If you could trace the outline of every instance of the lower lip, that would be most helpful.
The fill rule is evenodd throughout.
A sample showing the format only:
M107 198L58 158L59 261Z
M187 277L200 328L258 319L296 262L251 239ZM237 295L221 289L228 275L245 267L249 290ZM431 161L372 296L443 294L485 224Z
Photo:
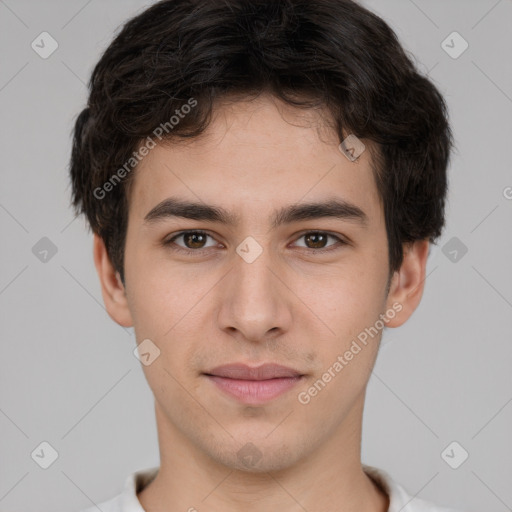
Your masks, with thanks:
M226 378L218 376L208 375L206 376L219 388L224 392L237 399L245 403L252 404L260 404L271 400L283 394L295 386L298 382L302 380L302 377L290 377L256 381L252 380L243 380Z

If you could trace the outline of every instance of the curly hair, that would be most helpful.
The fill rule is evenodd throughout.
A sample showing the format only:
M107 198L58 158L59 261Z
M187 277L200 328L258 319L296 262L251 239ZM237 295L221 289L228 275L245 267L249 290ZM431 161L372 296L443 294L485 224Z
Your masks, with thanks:
M332 127L341 141L350 133L378 148L372 155L372 170L385 215L390 273L399 269L403 261L403 244L424 239L435 242L444 227L444 214L447 189L447 168L453 142L445 101L435 85L418 71L391 28L379 17L352 0L164 0L156 3L124 24L95 67L90 78L88 105L76 118L70 166L72 204L77 214L84 213L92 230L104 240L109 257L124 283L123 268L130 186L135 173L125 167L129 160L136 169L137 148L178 112L191 98L197 103L161 138L166 141L198 137L208 127L217 100L234 95L239 98L266 92L297 108L325 108L334 121ZM111 182L116 169L123 179Z

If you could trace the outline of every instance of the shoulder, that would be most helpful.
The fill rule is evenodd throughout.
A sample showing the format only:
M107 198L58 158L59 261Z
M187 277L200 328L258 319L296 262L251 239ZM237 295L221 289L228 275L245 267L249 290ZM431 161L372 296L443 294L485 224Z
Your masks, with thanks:
M137 497L137 493L141 491L157 474L159 467L152 467L130 474L125 480L122 492L112 498L79 511L80 512L98 512L99 509L102 512L144 512L144 511Z
M463 512L453 509L439 506L411 495L402 486L392 479L390 475L381 469L369 466L363 465L363 469L368 476L388 494L390 501L388 512Z

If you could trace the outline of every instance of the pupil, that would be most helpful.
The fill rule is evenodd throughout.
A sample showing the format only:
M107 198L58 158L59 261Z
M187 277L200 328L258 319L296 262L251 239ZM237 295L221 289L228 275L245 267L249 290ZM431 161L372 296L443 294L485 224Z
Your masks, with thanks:
M200 238L198 239L203 239L205 235L198 233L189 233L186 238L187 238L187 244L185 245L192 245L193 248L197 248L202 246L202 242L204 242L204 240L200 240L198 243L195 239Z
M314 233L306 236L307 240L309 240L313 239L313 244L314 248L323 247L323 243L321 242L325 242L325 236L322 234L318 233Z

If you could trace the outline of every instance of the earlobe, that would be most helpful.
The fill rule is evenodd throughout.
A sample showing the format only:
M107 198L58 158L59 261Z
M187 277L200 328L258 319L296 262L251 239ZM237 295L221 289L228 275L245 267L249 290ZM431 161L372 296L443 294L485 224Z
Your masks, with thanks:
M103 239L94 233L93 249L94 261L99 278L106 310L110 317L117 323L124 327L129 327L134 326L129 308L124 285L122 283L118 273L112 264L107 252Z
M389 327L398 327L407 321L420 303L423 294L429 245L429 240L420 240L412 243L404 245L404 257L403 262L400 268L393 276L386 304L387 308L392 308L394 303L397 310L397 303L401 306L398 314L385 324Z

